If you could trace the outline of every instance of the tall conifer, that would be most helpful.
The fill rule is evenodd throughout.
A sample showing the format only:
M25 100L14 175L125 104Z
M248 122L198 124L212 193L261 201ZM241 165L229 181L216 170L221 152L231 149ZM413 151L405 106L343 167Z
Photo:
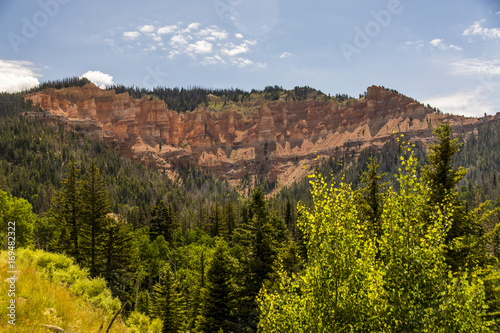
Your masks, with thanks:
M98 169L93 160L82 182L81 193L82 224L81 250L82 258L85 264L89 268L91 276L97 276L101 269L102 261L100 257L99 248L101 244L103 235L103 229L105 225L105 220L106 216L110 211L110 202Z

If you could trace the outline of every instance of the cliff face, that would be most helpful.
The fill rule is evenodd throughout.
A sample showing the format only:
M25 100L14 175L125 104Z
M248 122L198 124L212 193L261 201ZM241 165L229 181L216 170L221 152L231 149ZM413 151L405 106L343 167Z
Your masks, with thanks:
M171 110L162 100L132 99L128 93L116 94L113 90L103 91L91 83L85 86L60 89L49 89L25 96L60 121L74 128L82 129L91 135L116 142L124 154L141 159L144 163L166 169L171 169L189 163L211 168L215 173L233 182L246 175L263 174L280 186L288 184L307 173L303 166L312 166L316 157L322 158L350 148L357 150L373 145L380 146L396 131L425 141L433 136L429 127L441 121L450 122L452 126L466 132L473 130L476 123L488 120L439 114L408 97L376 86L369 87L365 98L343 105L333 100L279 101L267 101L256 99L241 103L228 105L217 111L208 107L201 107L192 112L181 113Z

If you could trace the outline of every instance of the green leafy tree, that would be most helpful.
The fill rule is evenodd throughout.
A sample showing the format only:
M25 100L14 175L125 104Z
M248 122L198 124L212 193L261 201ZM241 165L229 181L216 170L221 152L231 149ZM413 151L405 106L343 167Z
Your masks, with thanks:
M9 242L14 242L16 247L24 247L30 245L33 240L33 226L36 221L36 216L32 211L32 206L25 199L13 197L12 195L4 191L0 190L0 224L1 228L0 232L3 249L7 249Z
M408 332L487 332L487 324L484 320L484 290L482 282L475 273L453 274L445 263L445 248L446 226L452 217L449 203L439 206L429 207L428 188L425 182L417 178L415 157L405 149L407 153L401 160L401 173L397 176L400 190L398 194L390 188L381 214L381 236L378 249L373 238L367 236L367 226L358 219L359 214L354 191L342 181L338 187L327 185L323 177L312 175L312 192L314 207L310 210L300 206L299 223L308 239L307 247L309 259L303 272L291 275L283 270L279 270L279 282L271 288L264 288L258 298L261 314L259 325L261 331L300 332L366 332L371 331Z
M399 194L389 190L381 218L383 222L380 247L384 273L384 289L388 307L384 317L386 325L393 331L486 331L486 325L483 321L484 309L484 289L482 283L475 274L466 272L462 275L453 275L446 263L446 238L447 230L453 221L453 198L448 194L442 198L443 202L436 205L429 201L430 190L425 181L417 178L416 166L417 162L413 154L404 149L406 158L402 158L402 171L397 177L399 184ZM472 301L464 302L465 298Z

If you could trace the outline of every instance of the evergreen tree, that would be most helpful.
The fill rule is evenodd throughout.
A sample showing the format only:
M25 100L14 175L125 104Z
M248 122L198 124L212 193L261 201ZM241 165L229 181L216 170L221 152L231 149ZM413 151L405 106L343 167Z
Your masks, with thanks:
M227 251L227 245L224 240L219 239L217 242L211 265L207 273L207 289L202 310L202 318L199 324L199 329L203 332L218 332L219 330L228 331L230 326L230 313L231 275L230 263Z
M74 258L78 262L80 262L79 238L81 221L82 217L81 212L80 187L79 176L80 170L76 168L76 163L73 155L67 166L66 176L61 183L62 189L55 194L51 203L50 209L47 215L51 223L54 227L54 237L52 241L52 247L60 252L66 253Z
M80 253L85 266L89 268L91 276L95 277L101 272L103 261L100 254L100 249L103 239L103 229L105 225L106 214L110 213L110 203L98 169L93 160L89 168L84 177L82 183L80 195L81 201L81 211L82 217L80 248Z
M215 203L212 207L209 217L209 223L208 228L209 226L209 233L211 237L215 237L220 236L225 233L224 226L222 222L222 215L219 206L218 202L215 202Z
M452 168L452 157L461 149L457 139L451 139L452 131L449 124L445 123L434 128L434 133L437 143L429 145L428 164L423 167L422 175L429 189L429 207L451 205L453 206L453 216L450 226L446 226L447 263L456 271L471 267L481 262L485 262L486 253L479 237L482 231L481 220L489 214L481 216L480 210L484 210L485 206L470 212L464 202L457 199L455 186L466 174L467 170L461 167L457 171Z
M285 215L284 220L285 218L285 224L289 231L292 236L295 237L295 224L293 220L292 207L292 206L289 195L287 193L286 198Z
M264 282L270 275L273 270L273 263L277 253L276 244L274 238L275 231L271 224L269 215L267 209L267 203L261 188L257 188L252 193L251 201L247 210L248 218L243 218L243 223L239 226L235 232L235 240L238 246L243 249L243 255L239 258L241 269L237 272L238 276L237 281L238 287L236 299L237 306L236 313L238 319L239 325L251 330L256 329L256 321L258 317L257 306L255 299Z
M123 285L127 283L125 279L136 269L135 265L137 257L133 240L134 235L129 225L124 224L123 220L118 220L110 216L105 219L105 223L102 231L103 235L102 239L103 261L103 274L108 283L109 288L116 294L120 293L117 288L119 284Z
M136 307L136 311L144 314L148 316L150 315L151 300L149 292L147 290L143 290L139 292Z
M69 225L72 247L70 253L79 263L80 252L78 242L78 237L80 226L81 215L79 197L80 199L79 187L79 183L78 179L80 170L76 168L76 163L73 155L71 160L68 164L67 169L67 175L63 182L63 187L62 191L63 199L63 212L66 223Z
M361 176L361 181L364 185L364 188L362 188L358 191L359 195L359 202L361 217L364 220L369 224L368 232L376 239L380 239L381 233L381 223L380 218L382 213L383 203L383 195L380 190L382 186L380 181L383 175L377 175L378 164L376 164L375 159L371 156L367 165L368 170L363 172Z
M151 211L150 228L150 239L153 240L160 235L164 237L166 241L170 243L173 241L173 237L174 231L176 227L175 217L173 211L171 203L167 206L162 199Z
M463 178L467 171L461 167L455 171L452 166L452 157L461 149L457 139L451 139L452 130L448 123L443 123L434 128L433 132L437 141L438 142L429 146L428 163L422 169L422 176L427 183L430 189L430 196L431 204L439 204L445 201L446 196L452 193L457 183Z
M225 229L225 239L227 239L230 244L232 243L232 239L233 233L236 227L237 222L237 218L235 210L234 205L232 201L228 201L226 205L224 205L223 210L223 217Z
M270 226L272 227L273 231L272 237L274 242L273 246L276 250L287 245L290 239L288 230L286 225L283 219L277 216L276 212L271 213L269 218L270 222Z
M161 277L159 282L154 285L153 290L153 301L151 309L151 313L153 317L161 319L163 323L162 333L171 333L178 332L182 329L184 312L182 306L181 296L178 291L178 284L169 265L167 264Z
M64 216L63 212L64 210L63 197L61 192L57 192L52 199L49 210L46 215L48 222L51 227L51 238L48 242L48 246L51 250L55 251L69 255L72 249L72 245L70 236L69 227Z

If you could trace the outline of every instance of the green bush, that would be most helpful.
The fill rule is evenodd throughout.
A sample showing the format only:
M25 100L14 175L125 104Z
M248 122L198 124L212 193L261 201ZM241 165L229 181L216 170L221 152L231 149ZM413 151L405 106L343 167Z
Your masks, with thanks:
M114 313L120 309L121 305L119 299L113 297L111 292L107 287L106 281L102 278L89 279L87 270L81 268L75 264L73 259L61 254L50 253L40 250L33 251L27 249L23 249L18 252L19 260L26 263L33 263L42 276L50 281L58 282L69 287L69 289L77 295L81 296L86 300L109 313Z
M153 319L141 313L137 312L132 312L126 321L126 323L129 328L131 333L145 333L143 332L152 333L160 333L162 329L162 323L160 319Z

